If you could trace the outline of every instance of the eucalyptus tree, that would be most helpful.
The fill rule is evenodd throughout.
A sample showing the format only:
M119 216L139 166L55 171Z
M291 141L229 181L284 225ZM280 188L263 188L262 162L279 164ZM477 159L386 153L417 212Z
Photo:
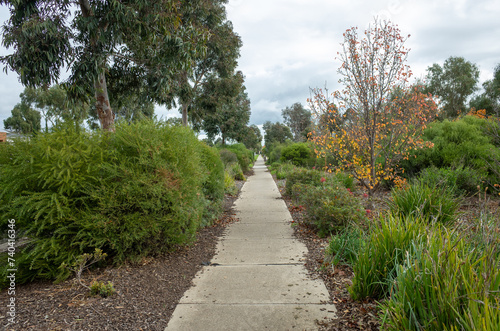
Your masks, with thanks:
M197 1L181 0L133 0L129 1L109 0L47 0L43 1L21 0L0 0L0 4L9 6L11 17L3 26L3 46L14 49L13 53L0 58L6 67L18 73L22 84L31 87L49 86L59 81L62 69L67 68L70 74L65 86L72 98L89 99L93 94L97 112L102 129L113 131L115 115L112 110L107 84L124 93L141 93L143 98L162 104L172 102L172 83L180 71L188 69L194 57L206 51L205 43L209 33L197 26L182 23L182 14L196 9Z
M208 88L203 88L204 85L212 83L216 79L231 79L237 65L237 60L240 55L239 51L242 45L241 38L233 31L233 27L231 21L227 20L225 6L228 0L194 0L193 2L198 4L193 9L183 14L183 21L204 31L208 31L209 35L206 46L207 50L206 53L199 53L191 59L192 65L179 73L176 96L178 97L181 108L183 125L187 126L188 120L188 113L190 113L192 122L201 121L203 117L203 109L196 109L195 105L198 100L208 97L203 93L208 91L213 92Z
M238 140L242 131L248 124L250 117L250 102L244 84L244 78L242 73L238 71L231 77L223 80L217 79L208 82L204 87L204 94L211 97L202 98L198 104L198 109L205 109L203 120L196 129L202 129L206 132L209 139L213 140L217 135L221 136L223 146L227 139Z
M444 63L442 67L438 64L434 64L427 69L428 73L427 78L428 82L427 87L427 91L440 97L443 102L442 111L443 113L441 117L455 118L464 113L467 113L466 108L466 104L467 98L477 90L477 85L479 78L479 70L477 65L465 60L463 57L450 57Z

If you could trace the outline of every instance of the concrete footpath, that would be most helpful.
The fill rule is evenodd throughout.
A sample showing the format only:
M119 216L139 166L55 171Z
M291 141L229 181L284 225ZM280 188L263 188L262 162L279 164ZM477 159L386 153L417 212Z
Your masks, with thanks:
M329 294L323 282L310 278L304 264L304 258L308 248L294 237L290 222L292 218L271 175L267 170L260 156L253 169L255 173L243 186L239 199L235 202L236 216L240 221L229 226L224 235L219 241L216 254L209 266L205 267L196 275L193 286L185 292L175 310L166 330L232 330L317 330L319 325L315 322L336 317L334 304L328 304Z

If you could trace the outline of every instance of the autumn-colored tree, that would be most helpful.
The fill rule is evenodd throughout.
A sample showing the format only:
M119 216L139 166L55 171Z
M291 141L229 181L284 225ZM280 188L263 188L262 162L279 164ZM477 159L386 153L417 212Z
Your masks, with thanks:
M412 74L409 66L405 64L409 52L404 46L407 37L401 36L399 28L390 22L377 21L365 31L363 39L359 36L357 28L348 29L344 34L343 50L338 54L342 64L338 71L341 76L340 82L344 84L344 90L333 92L331 100L320 90L315 90L309 102L317 117L325 115L332 130L319 129L312 132L311 138L317 145L317 154L334 153L338 161L337 170L349 171L371 194L377 190L383 180L397 179L398 173L397 167L399 162L408 156L409 151L425 146L421 134L427 122L435 117L436 107L431 95L424 94L419 86L407 87L408 80Z

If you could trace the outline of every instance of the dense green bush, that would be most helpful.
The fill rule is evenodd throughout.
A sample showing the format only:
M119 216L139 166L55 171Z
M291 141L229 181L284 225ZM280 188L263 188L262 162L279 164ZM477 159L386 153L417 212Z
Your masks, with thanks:
M267 164L271 164L275 162L280 162L281 157L282 153L282 150L287 147L290 143L281 143L283 144L277 143L275 143L269 146L266 146L266 152L267 158L266 162Z
M305 167L310 165L314 163L315 159L314 154L310 147L307 143L295 143L285 147L281 151L280 162L289 162L297 166Z
M499 159L500 150L491 143L493 138L489 136L486 129L489 126L487 120L469 116L456 121L433 122L424 132L424 139L433 143L435 147L418 150L406 161L402 162L401 166L407 176L412 177L416 176L426 168L433 166L440 168L450 168L469 167L476 172L475 178L488 179L491 183L496 183L500 182L500 177L492 172L487 161L493 158Z
M429 187L440 187L447 186L456 198L462 195L472 195L478 193L478 187L482 187L481 178L477 172L467 167L460 166L456 168L440 168L432 167L424 169L418 178L421 182Z
M197 229L205 222L202 217L216 214L221 205L222 164L214 152L204 144L199 142L193 132L186 128L176 126L172 127L158 122L146 121L123 125L118 124L114 134L98 132L78 132L71 126L56 129L51 133L38 135L30 140L19 140L0 148L0 219L15 219L18 233L29 237L32 241L16 258L19 271L17 281L22 282L37 278L64 280L70 273L64 266L69 265L80 255L91 252L96 248L102 249L116 263L126 260L134 260L146 255L164 252L192 240Z
M246 173L250 170L250 165L253 164L254 160L254 155L253 151L247 149L244 144L239 143L237 144L236 144L225 146L226 149L236 154L238 161L239 164L243 172Z
M456 213L459 206L459 200L453 197L453 191L446 186L436 187L430 187L421 181L417 181L406 187L394 188L392 191L392 199L390 203L390 209L393 214L399 216L411 216L420 217L426 219L430 222L437 222L447 224L454 222Z
M289 172L286 178L285 189L285 194L291 197L292 193L292 189L294 185L299 183L302 184L321 185L321 178L324 177L324 173L316 170L312 170L303 168L295 168Z
M218 150L209 146L200 141L201 160L207 175L202 185L204 196L207 202L202 219L202 225L203 227L212 223L219 218L222 212L222 206L225 190L225 178L224 165L221 159Z
M354 274L353 283L349 290L352 298L356 300L362 300L368 297L379 299L387 297L390 291L392 280L396 275L397 266L403 263L408 257L413 255L414 247L426 236L426 221L419 218L407 217L396 217L388 215L380 219L380 224L372 227L369 232L370 234L365 244L361 249L358 254L357 260L353 267Z
M500 286L500 260L494 250L481 251L469 246L462 238L453 237L450 232L442 229L434 229L427 240L418 242L415 246L412 256L408 255L396 269L396 275L390 298L381 305L384 323L383 329L390 330L500 330L499 294Z
M238 162L238 158L235 153L227 149L224 148L219 150L220 157L225 167L226 166L229 164L236 163Z
M297 202L306 206L307 222L314 226L317 230L319 236L323 237L340 231L346 227L350 222L356 224L363 220L365 215L365 211L359 199L353 195L351 191L343 186L339 183L326 185L316 186L309 184L296 183L292 189L292 195Z

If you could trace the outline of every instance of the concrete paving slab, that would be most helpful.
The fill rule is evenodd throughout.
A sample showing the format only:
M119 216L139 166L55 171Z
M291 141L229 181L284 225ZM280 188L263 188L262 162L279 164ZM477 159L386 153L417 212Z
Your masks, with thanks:
M180 304L175 311L169 324L167 330L186 331L195 331L199 330L208 331L234 331L267 330L277 331L288 330L317 330L320 323L326 319L335 318L335 307L331 305L272 304L268 305L217 305L195 304Z
M335 306L329 303L329 294L323 282L309 276L304 265L304 257L308 248L294 237L291 225L292 218L270 174L264 165L261 157L254 168L254 173L243 186L239 199L235 202L236 216L240 221L229 226L224 235L219 241L216 254L211 262L220 265L205 267L198 273L193 281L194 285L186 292L174 311L166 330L297 330L317 330L318 326L316 322L335 317Z
M270 240L275 239L282 239L286 238L293 239L293 229L288 225L283 224L279 223L269 223L265 225L257 223L237 223L230 226L225 233L224 238L241 239L254 239L252 238L262 239L266 238Z
M254 264L294 264L304 262L304 257L307 252L306 246L296 239L278 239L268 240L246 239L223 239L218 242L215 256L211 262L225 265Z
M212 303L216 304L267 303L291 303L314 304L326 303L329 299L329 294L323 282L319 280L312 279L308 276L307 271L303 265L243 265L239 266L208 266L205 271L195 277L193 287L186 291L180 303Z

